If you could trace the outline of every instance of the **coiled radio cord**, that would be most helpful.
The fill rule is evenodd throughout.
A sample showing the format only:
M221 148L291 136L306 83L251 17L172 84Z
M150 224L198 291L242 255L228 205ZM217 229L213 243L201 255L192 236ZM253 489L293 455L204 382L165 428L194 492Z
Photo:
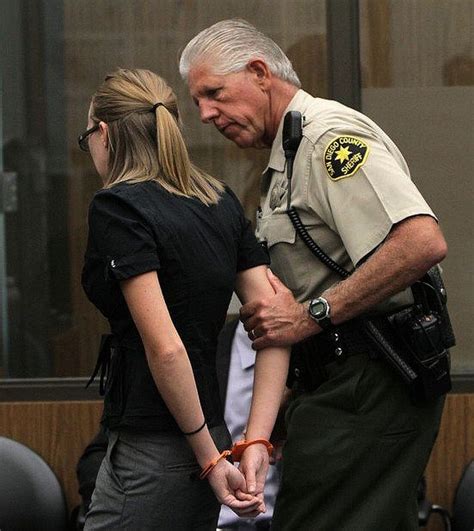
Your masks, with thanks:
M311 252L325 265L344 279L349 277L351 273L338 264L327 255L316 243L309 234L298 213L294 207L291 207L286 211L297 233Z

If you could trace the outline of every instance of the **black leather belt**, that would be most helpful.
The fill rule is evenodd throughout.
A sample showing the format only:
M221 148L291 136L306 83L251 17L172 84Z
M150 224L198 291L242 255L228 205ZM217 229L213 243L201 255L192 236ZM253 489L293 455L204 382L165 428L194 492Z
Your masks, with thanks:
M355 319L334 327L293 346L291 355L290 368L287 382L287 386L291 388L296 387L301 390L308 391L313 390L328 378L324 367L332 362L342 363L349 357L356 355L365 354L372 358L379 358L377 347L365 333L362 325ZM385 318L378 318L377 323L378 327L383 329L384 335L393 336L393 331Z

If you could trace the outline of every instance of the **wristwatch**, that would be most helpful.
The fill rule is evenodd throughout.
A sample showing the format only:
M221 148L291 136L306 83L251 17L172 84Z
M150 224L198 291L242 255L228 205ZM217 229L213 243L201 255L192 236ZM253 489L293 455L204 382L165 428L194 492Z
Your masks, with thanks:
M323 297L320 297L310 300L308 310L310 316L321 328L325 330L331 327L332 325L330 318L330 306L327 300Z

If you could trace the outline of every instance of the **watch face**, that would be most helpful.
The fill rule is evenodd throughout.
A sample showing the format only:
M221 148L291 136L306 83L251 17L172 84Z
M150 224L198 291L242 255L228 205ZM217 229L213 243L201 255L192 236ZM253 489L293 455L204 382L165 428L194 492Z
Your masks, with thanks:
M310 312L310 313L314 318L319 319L324 318L327 314L327 305L321 300L315 299L317 300L312 301L312 302L309 308Z

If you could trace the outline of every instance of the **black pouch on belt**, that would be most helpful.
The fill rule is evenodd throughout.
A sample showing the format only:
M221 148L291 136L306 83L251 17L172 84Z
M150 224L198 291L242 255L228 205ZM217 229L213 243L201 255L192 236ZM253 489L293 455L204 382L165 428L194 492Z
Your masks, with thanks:
M395 329L403 350L407 350L410 355L410 362L418 376L412 386L413 401L418 402L433 399L446 393L451 389L449 348L455 345L455 338L446 305L446 291L438 267L434 267L421 279L412 286L415 303L413 307L396 313L388 318Z
M321 385L327 378L327 376L324 365L321 361L320 348L318 345L317 336L312 336L305 340L292 346L288 376L286 386L296 391L312 391Z

